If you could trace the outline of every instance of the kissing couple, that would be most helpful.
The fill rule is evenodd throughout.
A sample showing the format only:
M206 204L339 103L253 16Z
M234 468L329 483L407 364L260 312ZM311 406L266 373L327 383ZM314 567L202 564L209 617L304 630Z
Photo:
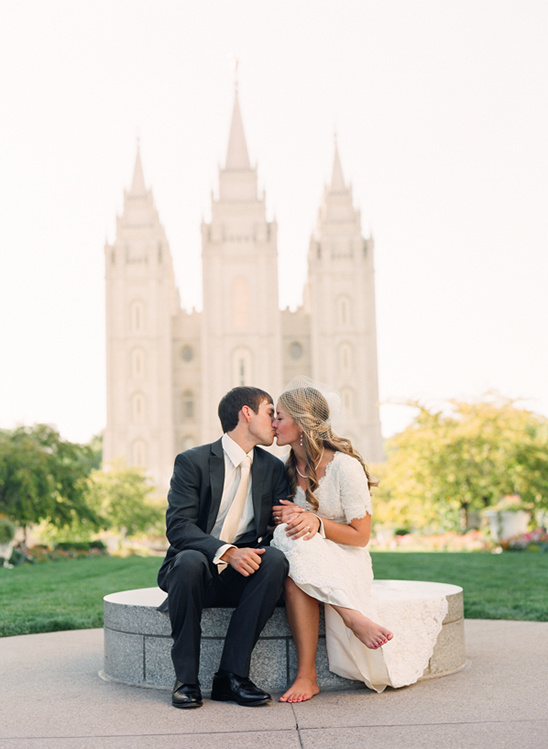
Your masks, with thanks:
M280 396L275 409L272 397L261 389L243 386L232 389L220 400L218 412L224 434L217 442L192 448L177 455L169 489L166 523L169 548L158 574L158 586L169 595L160 609L169 611L173 642L171 653L176 679L171 699L174 707L190 709L202 706L203 701L198 677L202 612L205 607L234 607L226 634L219 667L213 679L211 699L251 706L267 705L272 696L249 680L251 653L283 592L287 616L299 659L295 681L280 698L280 702L306 701L319 692L315 665L319 625L319 602L325 603L326 639L330 670L346 678L359 680L377 692L416 681L428 663L439 631L435 625L421 647L416 647L416 632L412 632L414 646L409 653L405 616L390 629L376 622L382 607L370 590L374 575L367 546L371 531L372 510L370 488L376 486L364 462L348 440L333 433L328 400L309 378L297 377ZM404 633L405 661L404 672L397 650L391 655L400 623ZM285 463L262 447L271 446L275 438L278 445L291 447Z

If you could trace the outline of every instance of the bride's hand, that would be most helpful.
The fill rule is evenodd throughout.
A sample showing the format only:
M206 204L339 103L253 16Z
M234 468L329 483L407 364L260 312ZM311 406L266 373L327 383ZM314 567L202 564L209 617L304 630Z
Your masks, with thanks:
M278 525L289 522L300 514L304 513L305 510L290 500L280 500L280 505L273 506L273 514L274 524Z
M308 511L303 511L303 512L295 516L287 522L286 529L286 535L294 540L301 538L308 540L314 537L320 529L320 521L317 515Z

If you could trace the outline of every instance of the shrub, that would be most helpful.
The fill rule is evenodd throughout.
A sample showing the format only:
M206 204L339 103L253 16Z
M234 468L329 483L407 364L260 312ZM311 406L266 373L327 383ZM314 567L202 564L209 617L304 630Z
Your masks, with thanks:
M7 518L3 517L0 517L0 544L8 544L12 542L15 536L16 528L14 524Z
M54 547L50 547L45 545L38 545L28 548L19 548L15 550L12 556L12 564L17 565L28 563L33 564L54 561L95 557L108 555L105 545L100 541L86 542L65 542Z
M89 551L93 549L97 550L106 551L106 546L101 540L95 540L93 541L68 541L60 542L55 545L55 548L59 550L78 551Z

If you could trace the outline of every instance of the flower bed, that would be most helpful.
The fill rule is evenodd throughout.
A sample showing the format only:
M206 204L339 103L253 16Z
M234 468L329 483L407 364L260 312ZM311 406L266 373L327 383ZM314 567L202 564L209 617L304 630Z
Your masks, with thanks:
M464 534L460 534L448 532L443 534L429 535L421 535L413 533L402 535L396 535L386 544L380 543L373 537L370 545L373 550L385 549L392 551L440 551L463 552L489 551L493 550L493 543L489 536L477 530L473 530Z
M488 533L477 530L472 530L464 534L448 533L432 535L422 535L414 533L410 533L403 535L394 535L387 543L379 542L378 538L371 538L370 548L375 551L381 550L419 552L423 551L474 552L485 552L500 553L504 551L517 551L548 552L548 531L543 528L538 528L529 532L511 537L500 543L495 543Z
M501 543L502 549L510 551L519 551L548 552L548 531L542 528L537 528L527 533L518 535L508 539Z
M64 543L52 548L44 545L38 545L30 547L20 546L14 549L10 561L13 565L41 563L50 561L54 561L101 556L108 555L105 546L101 542L81 543L75 542L74 544Z

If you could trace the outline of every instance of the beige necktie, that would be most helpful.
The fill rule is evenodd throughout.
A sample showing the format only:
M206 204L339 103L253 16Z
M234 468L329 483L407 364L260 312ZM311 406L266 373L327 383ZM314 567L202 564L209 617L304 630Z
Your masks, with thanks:
M223 523L220 535L220 539L228 543L232 543L236 535L238 527L247 497L251 464L251 458L246 454L240 465L241 476L239 485L235 496Z

